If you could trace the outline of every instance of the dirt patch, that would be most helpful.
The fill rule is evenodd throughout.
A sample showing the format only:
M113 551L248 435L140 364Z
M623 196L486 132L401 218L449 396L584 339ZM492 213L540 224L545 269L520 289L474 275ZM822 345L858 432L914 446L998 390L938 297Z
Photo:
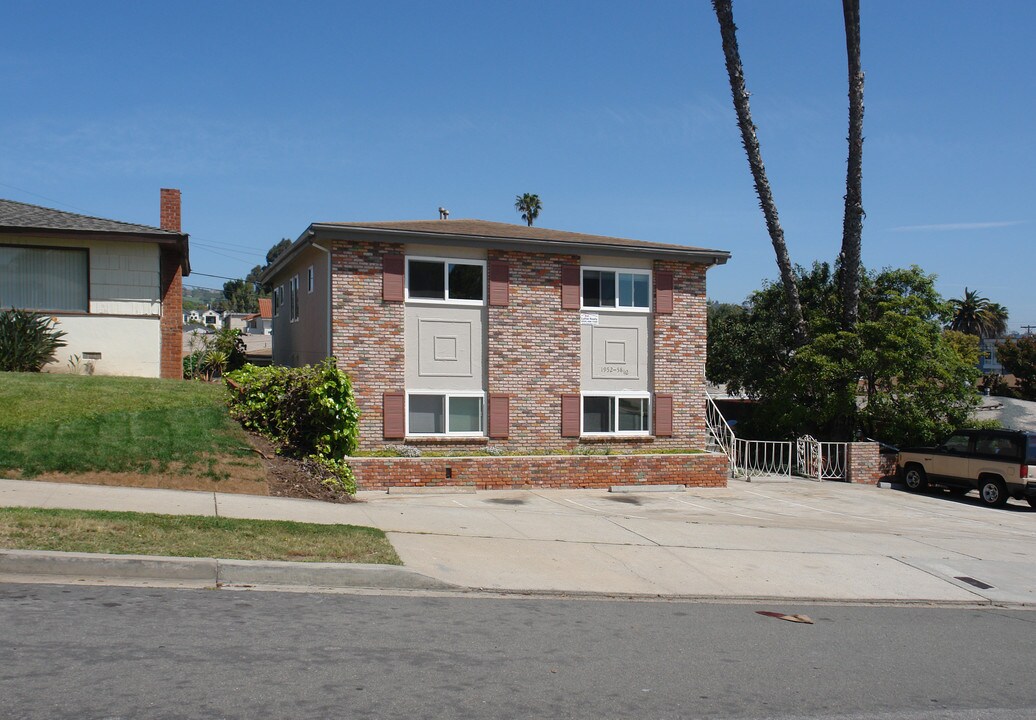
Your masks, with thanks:
M249 434L249 439L264 465L267 478L268 494L276 496L315 499L320 501L342 503L356 501L353 497L328 485L323 481L332 477L323 467L309 460L299 460L278 455L274 446L263 437Z
M232 456L218 456L211 472L221 479L203 475L201 471L172 464L162 473L119 473L101 472L40 474L30 479L49 482L111 486L170 489L301 498L340 503L353 501L350 495L326 485L323 481L330 476L322 467L308 460L297 460L277 455L275 447L264 438L250 434L249 439L255 453L254 457L245 458Z

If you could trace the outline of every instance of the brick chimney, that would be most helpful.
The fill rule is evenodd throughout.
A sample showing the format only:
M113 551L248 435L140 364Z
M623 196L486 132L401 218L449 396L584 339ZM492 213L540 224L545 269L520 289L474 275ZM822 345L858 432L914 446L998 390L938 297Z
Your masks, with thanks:
M160 193L160 227L165 230L181 233L181 194L179 189L173 189L161 188Z

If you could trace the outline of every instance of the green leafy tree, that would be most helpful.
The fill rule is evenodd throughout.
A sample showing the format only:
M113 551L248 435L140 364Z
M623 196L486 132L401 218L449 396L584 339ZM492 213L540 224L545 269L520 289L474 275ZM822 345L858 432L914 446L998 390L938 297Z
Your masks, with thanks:
M515 205L515 209L521 213L521 218L531 227L536 219L537 219L542 208L542 204L539 196L535 194L526 193L521 195L516 196Z
M258 312L258 295L255 285L251 282L240 279L227 281L223 287L224 300L221 304L223 310L235 313L253 313Z
M1005 371L1014 375L1018 383L1018 391L1022 398L1028 400L1036 400L1036 336L1028 335L1020 338L1010 339L997 344L997 355Z
M792 322L780 285L771 283L751 295L742 311L718 316L709 334L708 378L758 401L757 412L738 430L757 437L793 437L808 433L819 438L837 440L876 437L896 444L932 441L965 422L978 397L974 385L978 375L976 366L943 331L947 305L934 289L934 278L916 267L861 273L860 317L853 330L843 330L838 311L840 299L837 277L826 263L817 263L809 270L795 268L810 340L799 347L792 342Z
M271 266L275 260L292 245L292 241L287 238L283 238L269 249L266 255L266 266L263 268Z

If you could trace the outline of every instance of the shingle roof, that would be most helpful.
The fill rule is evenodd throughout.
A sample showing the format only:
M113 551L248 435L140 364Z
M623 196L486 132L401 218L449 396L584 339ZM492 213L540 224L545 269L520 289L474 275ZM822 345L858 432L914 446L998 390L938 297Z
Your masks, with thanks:
M728 253L703 248L587 234L531 226L471 219L389 221L367 222L340 222L314 223L319 226L393 231L405 233L431 234L454 237L461 236L507 240L542 241L580 245L609 245L643 249L680 250L689 252L700 251L724 255Z
M174 232L155 227L87 216L4 199L0 199L0 229L50 230L132 234L137 235L167 235L173 237L182 237L181 233Z

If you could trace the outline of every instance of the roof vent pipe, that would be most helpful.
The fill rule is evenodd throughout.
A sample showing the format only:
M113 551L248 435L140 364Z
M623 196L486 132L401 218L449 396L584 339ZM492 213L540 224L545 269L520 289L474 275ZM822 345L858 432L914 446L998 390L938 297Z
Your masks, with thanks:
M443 207L438 207L439 215L439 220L448 220L449 214L449 210Z

